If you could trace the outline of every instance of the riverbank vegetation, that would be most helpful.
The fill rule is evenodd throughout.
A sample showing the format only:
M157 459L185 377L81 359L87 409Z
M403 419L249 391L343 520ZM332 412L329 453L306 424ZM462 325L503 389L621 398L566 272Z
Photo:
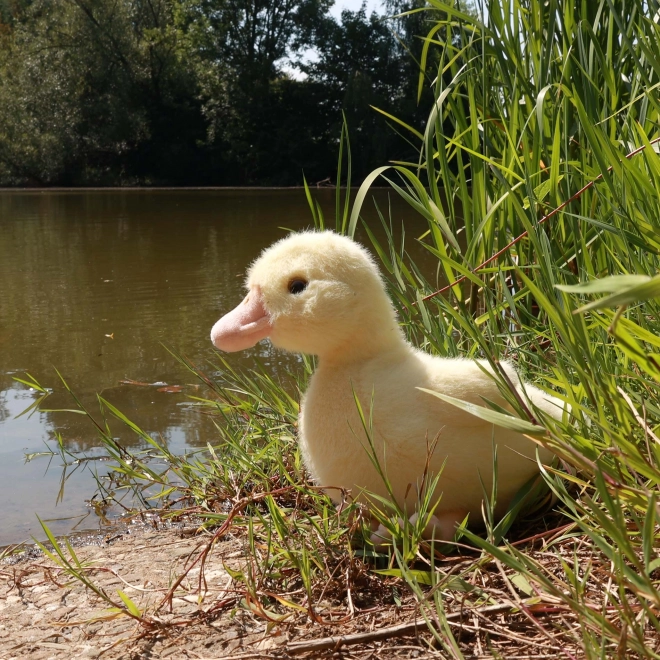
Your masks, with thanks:
M103 399L97 429L117 468L101 484L108 499L130 489L166 516L196 515L208 534L189 566L199 568L219 540L229 533L244 539L246 563L232 574L236 595L222 606L247 609L273 632L307 624L339 636L373 608L388 608L397 621L418 621L428 653L443 657L659 658L660 654L660 307L660 157L659 153L660 5L656 0L616 0L576 3L569 0L497 0L475 17L433 0L434 12L421 41L419 89L434 92L424 127L401 126L418 152L414 160L380 168L367 177L352 203L338 196L336 218L321 218L308 190L315 223L353 234L372 183L385 181L429 222L422 236L409 236L380 209L386 242L365 226L386 273L402 324L413 343L435 354L514 360L525 377L571 405L562 422L543 417L518 396L504 375L497 382L533 440L552 447L558 463L542 467L542 483L529 484L502 522L491 518L497 491L485 494L483 533L461 528L454 543L431 547L390 503L376 502L375 515L392 530L394 544L384 553L363 542L360 515L350 503L341 513L307 480L295 440L298 405L312 362L287 383L276 382L264 372L236 373L219 355L211 366L187 365L210 390L194 403L217 419L218 435L204 452L185 457L172 456L165 446L134 428L148 447L144 454L129 453L111 438L102 416L132 422ZM437 259L437 278L422 274L405 251L410 241L421 241ZM110 596L118 609L158 631L160 610L141 611L131 602ZM506 426L520 422L487 401L478 414ZM84 573L72 550L62 549L58 559L73 574ZM176 580L159 607L168 606L180 582Z

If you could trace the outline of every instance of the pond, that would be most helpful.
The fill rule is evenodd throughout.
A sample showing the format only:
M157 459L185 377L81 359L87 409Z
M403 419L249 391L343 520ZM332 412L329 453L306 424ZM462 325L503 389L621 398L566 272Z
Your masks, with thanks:
M99 451L94 427L85 416L62 412L36 412L20 415L36 398L38 393L14 379L30 374L43 386L56 390L44 406L49 409L74 408L74 402L64 391L56 369L90 412L98 416L98 392L151 435L162 438L175 453L212 443L217 436L210 419L187 406L194 378L167 352L170 348L212 371L214 352L209 339L210 328L221 314L241 301L245 267L269 244L287 234L285 230L311 227L311 216L303 190L109 190L105 191L13 191L0 193L0 494L1 508L0 546L43 536L36 514L57 534L99 528L100 522L87 502L96 490L94 474L104 475L108 464L93 460L65 473L59 457L24 460L27 453L42 452L62 438L66 448L92 456ZM258 359L273 372L296 368L297 359L262 342L254 349L230 356L233 363L245 369ZM425 229L402 202L392 199L390 213L396 226L406 219L411 237ZM334 190L314 191L327 216L334 213ZM139 447L136 437L120 427L113 428L123 444ZM385 209L391 203L386 192L379 191ZM379 222L373 211L366 211L370 224Z

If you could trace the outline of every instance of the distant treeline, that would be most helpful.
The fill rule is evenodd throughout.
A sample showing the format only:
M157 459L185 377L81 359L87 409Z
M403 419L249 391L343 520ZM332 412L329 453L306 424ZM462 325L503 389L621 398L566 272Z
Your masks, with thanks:
M344 11L339 22L328 13L333 0L0 0L0 185L298 185L304 174L310 183L334 179L343 110L350 129L353 169L357 178L389 160L417 160L417 149L410 144L405 130L374 110L373 105L415 127L423 127L430 105L429 98L418 102L418 63L427 19L422 11L405 19L384 20L384 15ZM385 9L391 14L415 7L423 0L391 0Z

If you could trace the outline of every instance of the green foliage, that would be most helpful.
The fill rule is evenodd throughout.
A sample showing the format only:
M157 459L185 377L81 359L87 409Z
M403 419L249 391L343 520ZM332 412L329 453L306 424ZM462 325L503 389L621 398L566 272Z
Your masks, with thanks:
M660 196L657 141L660 108L655 92L660 80L658 2L487 1L484 21L453 8L430 26L421 63L438 58L434 103L424 132L408 131L421 150L418 163L376 170L359 190L349 226L355 232L369 186L381 176L428 221L428 231L416 239L439 260L435 279L419 270L394 238L394 226L382 218L388 241L384 246L369 234L391 277L393 295L412 340L438 354L487 357L495 366L502 357L517 361L520 370L569 404L571 414L560 423L527 408L504 378L499 386L522 419L541 419L550 436L538 440L550 446L573 471L577 490L567 489L558 471L546 468L545 479L590 545L593 563L608 565L616 588L597 609L617 611L616 626L589 606L585 584L578 581L564 593L556 589L557 574L514 546L464 531L471 541L538 592L553 594L585 622L582 643L587 657L602 657L598 649L618 645L620 657L633 653L656 658L647 631L658 634L657 605L660 593L655 566L660 540L656 492L660 486L659 305ZM474 414L499 415L481 407Z
M374 13L368 16L364 8L355 12L343 10L340 23L329 19L321 25L317 39L318 60L300 66L310 79L319 83L326 92L322 109L330 125L329 135L336 139L341 124L343 112L350 131L353 156L351 165L361 178L374 167L390 159L404 160L414 153L405 136L398 135L396 130L384 130L386 116L395 127L393 117L398 117L417 127L423 127L425 108L417 105L414 84L418 65L397 39L393 23ZM411 33L409 42L415 38Z
M44 2L36 0L6 37L0 55L0 178L6 183L48 184L55 182L71 184L93 181L97 183L149 181L149 177L162 179L165 165L171 176L181 176L194 160L196 141L204 138L205 127L199 116L199 104L194 97L197 83L185 63L185 43L173 24L174 3L169 0L119 3L87 0Z
M357 148L354 169L361 177L383 160L412 158L412 147L388 127L388 121L372 105L418 126L424 121L416 102L416 87L410 69L416 65L381 16L367 17L365 11L344 12L340 23L328 15L330 0L151 0L38 0L0 5L0 185L48 185L171 184L206 185L298 185L303 170L311 182L334 179L334 163L344 110ZM305 57L309 48L317 49L318 61L312 65ZM294 69L306 73L305 78L295 79Z

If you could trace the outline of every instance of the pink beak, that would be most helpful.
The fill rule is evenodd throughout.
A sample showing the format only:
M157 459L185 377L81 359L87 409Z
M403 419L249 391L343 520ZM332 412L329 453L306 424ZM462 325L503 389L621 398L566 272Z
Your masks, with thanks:
M216 347L224 351L231 352L243 350L252 346L269 335L272 328L269 315L264 306L260 288L254 287L237 307L222 317L213 327L211 333L211 340Z

